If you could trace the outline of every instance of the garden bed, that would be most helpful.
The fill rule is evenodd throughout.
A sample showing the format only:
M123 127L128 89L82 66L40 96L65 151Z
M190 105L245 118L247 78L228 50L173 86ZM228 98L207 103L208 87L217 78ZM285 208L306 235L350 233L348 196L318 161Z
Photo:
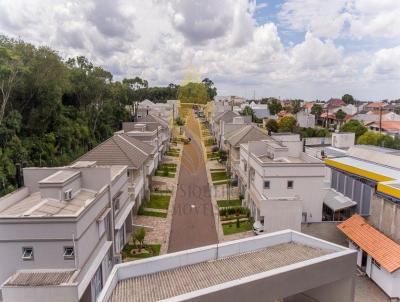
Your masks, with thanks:
M224 235L229 235L242 232L251 231L252 229L252 225L251 221L247 220L248 221L240 222L238 228L236 221L234 222L222 224L223 231Z
M142 259L157 256L160 254L160 250L161 246L160 244L148 244L143 247L139 253L139 251L133 244L127 243L124 247L121 253L123 258L123 260L136 259Z

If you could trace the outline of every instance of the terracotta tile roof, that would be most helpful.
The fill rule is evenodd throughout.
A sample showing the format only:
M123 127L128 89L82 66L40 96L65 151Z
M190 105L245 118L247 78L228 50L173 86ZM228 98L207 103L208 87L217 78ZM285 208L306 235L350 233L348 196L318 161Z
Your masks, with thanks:
M353 215L353 216L337 226L343 233L383 267L391 273L399 269L400 267L400 245L395 242L379 231L367 223L364 218L357 214Z
M370 103L365 107L370 108L379 108L384 107L388 104L381 102L372 102Z
M303 108L308 109L312 109L312 108L314 104L313 102L306 102L303 106Z
M344 106L347 104L342 100L340 99L337 99L331 98L326 104L326 105L328 108L332 108Z

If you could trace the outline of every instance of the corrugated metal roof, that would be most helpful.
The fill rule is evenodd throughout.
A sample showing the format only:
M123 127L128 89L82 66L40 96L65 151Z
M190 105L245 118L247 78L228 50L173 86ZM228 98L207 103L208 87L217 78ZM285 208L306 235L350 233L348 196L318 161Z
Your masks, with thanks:
M277 268L315 258L331 253L332 251L312 247L292 242L293 243L286 243L258 250L253 252L245 253L212 261L203 262L178 268L140 276L120 281L115 288L110 301L128 301L132 302L147 301L158 301L224 283L260 273Z
M355 243L383 267L388 271L392 273L400 268L400 245L395 242L373 227L366 222L364 218L357 214L353 215L353 216L337 226L347 237Z
M60 285L70 283L75 271L74 270L68 271L37 271L31 270L33 271L19 271L14 274L5 284L5 286L16 286L20 287L27 286L43 286ZM29 297L26 298L29 300Z

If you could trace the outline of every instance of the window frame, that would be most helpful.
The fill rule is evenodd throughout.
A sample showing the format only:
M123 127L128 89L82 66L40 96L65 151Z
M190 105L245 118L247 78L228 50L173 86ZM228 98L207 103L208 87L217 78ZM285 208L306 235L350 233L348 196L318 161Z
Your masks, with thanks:
M288 180L287 183L287 189L294 189L294 181L292 180ZM291 186L288 184L291 183Z
M22 260L26 261L30 261L34 260L34 248L32 247L22 247ZM25 254L28 249L32 250L31 251L31 254L28 258Z
M73 246L64 246L63 249L63 256L65 260L71 260L75 259L75 251ZM67 248L68 249L72 249L72 254L70 255L66 255Z

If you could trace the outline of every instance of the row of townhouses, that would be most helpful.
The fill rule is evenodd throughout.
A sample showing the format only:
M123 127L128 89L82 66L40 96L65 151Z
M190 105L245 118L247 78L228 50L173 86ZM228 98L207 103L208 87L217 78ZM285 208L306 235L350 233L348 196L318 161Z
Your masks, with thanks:
M300 231L302 223L327 222L340 222L338 228L348 238L349 248L357 251L357 264L390 298L400 298L400 291L397 285L400 275L400 154L397 150L371 146L354 145L354 133L333 133L331 138L308 138L302 141L298 134L280 133L269 135L262 129L248 121L246 122L233 111L215 112L211 120L211 128L220 147L229 153L228 168L234 183L238 183L239 191L243 197L243 205L249 208L254 221L253 230L258 234L290 229Z
M134 224L133 217L143 199L149 196L151 188L151 178L169 147L170 135L169 122L160 117L149 114L139 118L134 122L123 123L123 129L85 154L68 166L51 168L23 168L24 187L0 199L0 280L1 286L0 301L24 301L29 297L30 301L96 301L114 265L121 262L121 250L128 240Z

